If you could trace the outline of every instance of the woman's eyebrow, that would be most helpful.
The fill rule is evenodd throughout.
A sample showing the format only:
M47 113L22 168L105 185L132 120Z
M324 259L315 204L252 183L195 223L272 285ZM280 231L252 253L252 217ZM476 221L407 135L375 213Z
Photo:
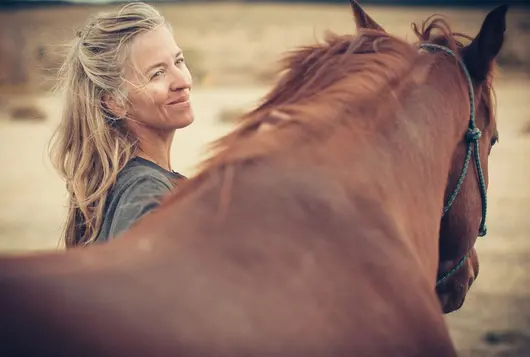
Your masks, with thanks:
M161 61L149 66L144 72L145 75L153 69L157 67L162 66L162 67L166 65L165 62ZM183 54L182 50L179 50L175 55L174 57L177 58Z

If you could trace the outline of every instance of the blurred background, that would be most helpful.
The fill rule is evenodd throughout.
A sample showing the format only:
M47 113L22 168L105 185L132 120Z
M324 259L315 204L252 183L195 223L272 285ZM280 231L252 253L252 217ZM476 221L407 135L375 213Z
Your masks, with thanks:
M446 317L461 356L507 356L530 357L530 218L530 8L521 1L393 1L363 0L362 4L371 16L389 32L404 38L413 39L410 23L420 23L433 13L444 14L456 31L475 35L487 11L501 3L510 3L506 44L499 58L499 71L496 83L500 142L493 151L490 162L490 174L488 235L477 243L481 266L480 275L461 310ZM0 239L0 252L14 253L35 250L62 249L59 236L66 210L64 184L53 170L47 156L47 145L61 114L61 94L53 91L55 70L60 66L64 47L90 14L119 6L119 2L102 0L40 1L4 1L0 2ZM321 40L325 32L353 33L355 28L347 0L321 1L211 1L189 0L148 2L156 6L173 26L177 43L183 49L194 78L193 105L196 115L194 124L178 132L172 150L173 168L185 175L192 176L209 142L230 130L232 118L255 105L272 85L277 62L284 51Z

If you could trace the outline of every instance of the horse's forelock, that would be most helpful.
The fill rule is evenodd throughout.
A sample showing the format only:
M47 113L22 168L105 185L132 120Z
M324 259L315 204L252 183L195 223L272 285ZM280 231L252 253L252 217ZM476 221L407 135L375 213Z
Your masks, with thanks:
M428 42L444 46L456 52L466 44L461 41L471 41L471 37L465 34L453 32L450 25L448 23L441 15L432 15L422 22L421 27L414 23L412 23L412 29L420 42Z
M429 42L447 47L457 54L459 54L460 50L472 41L472 37L466 34L452 31L451 27L442 15L435 14L423 21L421 27L412 22L412 29L420 42ZM495 119L495 92L493 91L492 82L496 71L493 67L482 89L481 98L482 103L485 107L487 112L487 125Z

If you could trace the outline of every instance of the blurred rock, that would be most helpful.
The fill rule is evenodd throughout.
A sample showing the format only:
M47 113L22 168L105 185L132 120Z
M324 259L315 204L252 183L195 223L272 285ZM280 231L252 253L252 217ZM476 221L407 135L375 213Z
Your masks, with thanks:
M10 109L10 116L12 120L20 121L24 120L33 121L42 121L46 119L46 113L40 108L34 105L29 104L27 105L23 105L15 106Z
M484 336L484 341L490 348L497 347L498 351L494 354L487 354L487 356L518 357L528 356L528 353L530 349L530 337L526 331L510 330L504 331L487 331ZM477 356L482 356L482 354L477 354Z

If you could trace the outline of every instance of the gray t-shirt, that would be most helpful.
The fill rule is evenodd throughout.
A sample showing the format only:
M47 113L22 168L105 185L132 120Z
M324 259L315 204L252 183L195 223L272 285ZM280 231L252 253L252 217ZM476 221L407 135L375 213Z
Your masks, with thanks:
M164 169L150 161L139 157L135 157L129 161L118 175L116 183L108 193L105 207L104 218L101 230L97 237L96 242L103 242L114 238L129 228L141 217L154 208L158 206L160 197L170 192L178 180L185 179L185 177L175 172L171 172Z

